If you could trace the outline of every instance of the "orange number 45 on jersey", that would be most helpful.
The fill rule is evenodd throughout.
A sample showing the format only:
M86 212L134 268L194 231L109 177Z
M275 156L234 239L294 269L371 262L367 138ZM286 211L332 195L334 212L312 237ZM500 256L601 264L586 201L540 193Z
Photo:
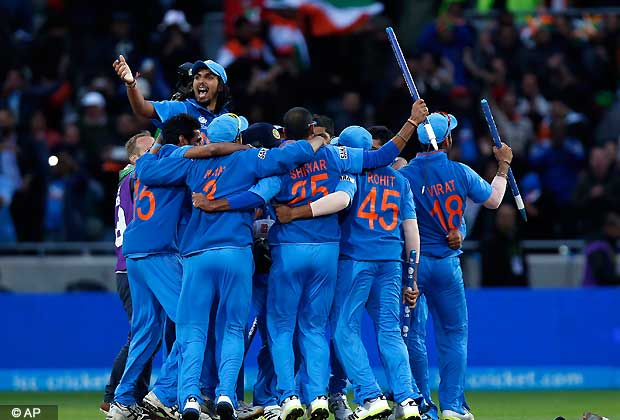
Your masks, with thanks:
M380 210L381 215L376 211L377 191L377 187L373 187L363 200L357 212L357 217L368 220L369 228L375 230L375 221L378 220L379 224L384 230L389 231L394 230L398 223L398 217L399 209L397 203L388 201L392 198L400 199L400 192L390 189L383 189L382 193ZM388 224L384 216L388 216L387 219L391 219L390 223ZM391 216L387 215L392 212ZM369 207L368 211L365 210Z

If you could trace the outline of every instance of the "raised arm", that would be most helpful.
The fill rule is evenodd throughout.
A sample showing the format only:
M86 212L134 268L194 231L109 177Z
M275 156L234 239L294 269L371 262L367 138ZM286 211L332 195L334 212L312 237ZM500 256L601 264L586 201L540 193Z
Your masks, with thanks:
M492 148L498 164L498 170L491 184L492 192L489 198L483 202L483 206L490 209L497 209L501 203L505 194L508 172L513 155L510 147L502 142L502 146L499 150L497 147Z
M390 165L403 149L420 123L422 123L428 114L428 108L423 99L418 99L412 106L410 116L392 140L377 150L364 152L363 169L370 169Z
M113 62L113 67L120 79L125 83L127 91L127 95L134 114L148 118L154 118L157 116L154 108L151 102L146 100L138 88L136 81L123 55L120 55L118 59Z

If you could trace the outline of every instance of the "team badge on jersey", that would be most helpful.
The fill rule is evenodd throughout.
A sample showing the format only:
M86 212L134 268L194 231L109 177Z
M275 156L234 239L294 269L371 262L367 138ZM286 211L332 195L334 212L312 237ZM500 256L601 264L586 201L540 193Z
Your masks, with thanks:
M341 175L340 180L341 181L346 181L354 184L355 182L355 180L351 177L347 175Z
M346 147L344 146L340 146L338 147L339 151L339 155L340 159L344 160L348 159L348 152Z

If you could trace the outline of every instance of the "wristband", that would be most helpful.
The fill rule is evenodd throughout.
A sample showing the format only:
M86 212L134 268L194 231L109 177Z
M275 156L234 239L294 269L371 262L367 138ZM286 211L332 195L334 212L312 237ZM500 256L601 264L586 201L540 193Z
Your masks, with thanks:
M418 127L418 123L417 125L411 118L408 118L407 121L408 122L414 126L416 128Z
M134 81L130 83L125 82L126 87L129 88L135 88L137 84L137 82L135 78Z
M507 173L504 173L498 170L496 173L496 176L502 177L506 179L507 179Z

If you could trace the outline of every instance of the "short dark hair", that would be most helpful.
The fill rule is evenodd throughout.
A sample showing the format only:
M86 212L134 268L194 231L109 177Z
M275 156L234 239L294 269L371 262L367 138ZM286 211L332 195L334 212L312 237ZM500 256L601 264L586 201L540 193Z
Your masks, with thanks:
M143 130L133 136L126 142L125 147L127 154L128 159L131 155L137 154L136 151L137 146L136 144L138 139L142 137L150 137L151 133L147 130Z
M302 107L295 107L287 111L283 118L284 127L287 139L294 140L307 138L310 133L310 127L313 121L312 114L310 111Z
M394 137L393 133L388 127L384 126L373 126L368 129L373 139L379 139L382 145L386 144L389 141Z
M317 126L324 127L327 133L332 137L335 135L335 128L334 121L330 118L324 115L314 114L313 118L314 120L317 124Z
M185 113L182 113L174 116L165 122L162 128L163 144L179 144L179 136L182 135L189 141L194 137L195 130L200 129L200 124L197 119L190 115Z

